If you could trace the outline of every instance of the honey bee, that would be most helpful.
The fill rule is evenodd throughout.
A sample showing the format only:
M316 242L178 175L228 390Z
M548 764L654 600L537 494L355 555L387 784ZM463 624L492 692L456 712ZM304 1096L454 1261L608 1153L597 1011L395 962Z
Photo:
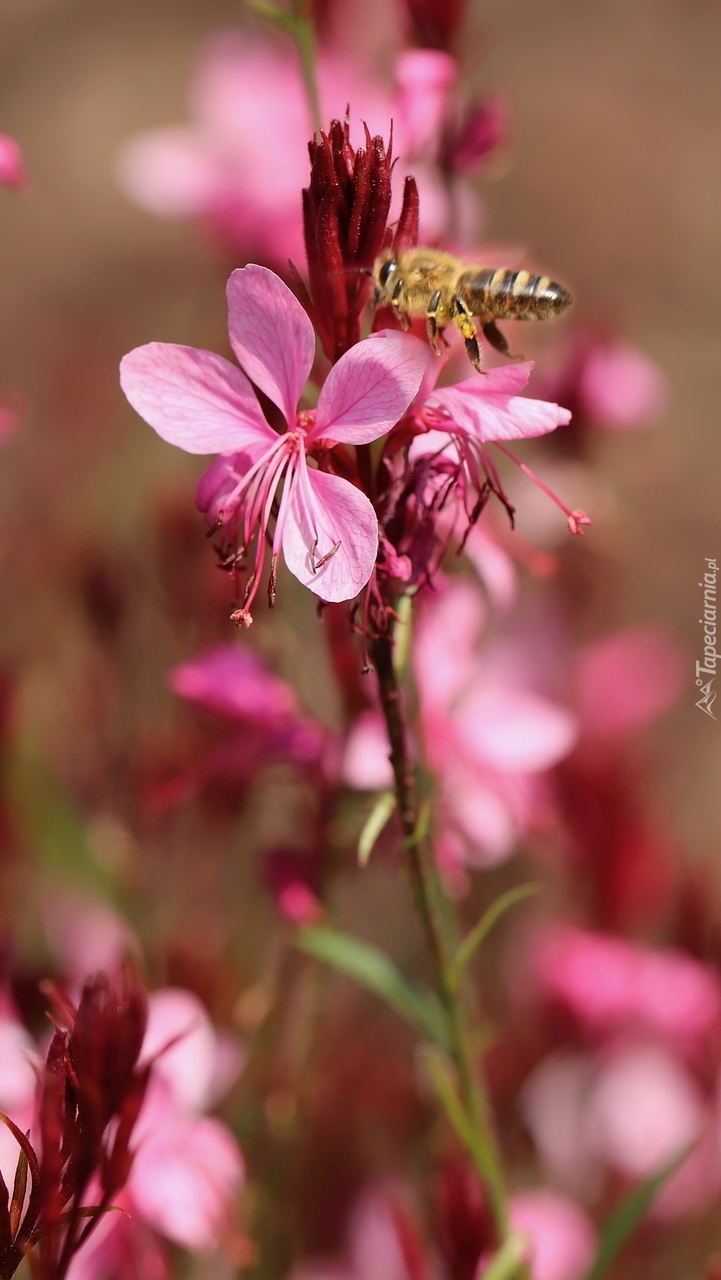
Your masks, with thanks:
M449 324L455 325L463 338L469 359L476 370L481 373L481 354L474 319L478 318L486 338L497 351L513 359L505 338L496 325L498 319L543 320L558 314L572 302L570 293L546 276L535 276L528 272L463 263L452 255L432 248L419 247L400 251L389 249L375 260L372 272L375 288L374 308L391 305L403 328L408 330L412 319L425 316L429 343L439 353L438 339Z

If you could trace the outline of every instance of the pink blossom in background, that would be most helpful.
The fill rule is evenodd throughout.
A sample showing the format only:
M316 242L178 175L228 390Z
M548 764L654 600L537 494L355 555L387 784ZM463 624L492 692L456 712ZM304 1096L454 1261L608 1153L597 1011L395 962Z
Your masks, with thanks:
M19 411L8 404L0 404L0 446L5 444L11 440L15 435L20 423L20 416Z
M693 1061L705 1058L721 1040L721 982L714 971L681 951L654 951L616 936L590 932L568 925L559 925L539 936L534 945L529 966L542 993L562 1005L587 1032L605 1037L625 1037L630 1034L652 1036Z
M553 1053L541 1060L525 1083L520 1104L546 1174L567 1191L588 1201L598 1200L610 1172L632 1184L660 1172L667 1163L687 1155L675 1173L669 1178L652 1206L652 1215L661 1219L676 1218L710 1205L721 1188L721 1119L718 1096L711 1095L670 1050L650 1043L628 1041L589 1053Z
M529 1239L527 1254L530 1265L530 1280L584 1280L594 1259L597 1245L597 1234L591 1221L577 1204L555 1192L541 1187L513 1193L510 1202L510 1222L512 1229L521 1233Z
M652 425L663 415L667 398L667 384L663 373L645 354L630 344L617 341L597 345L589 354L579 378L579 392L588 416L595 422L612 429L620 429Z
M158 216L200 221L223 244L246 259L258 256L286 272L289 258L299 265L304 259L300 192L309 178L308 145L314 130L298 60L290 45L275 45L241 31L225 30L207 42L190 90L191 124L148 131L126 141L119 154L116 169L119 185L131 199ZM322 47L317 58L321 121L325 128L332 118L344 120L349 105L354 130L367 123L371 134L387 134L391 119L394 125L394 152L402 165L412 158L421 193L422 236L429 240L448 233L449 197L431 152L427 156L430 126L439 122L458 71L453 59L429 50L414 51L415 73L401 61L401 84L397 94L374 75L365 75L356 60ZM465 188L461 196L467 225L478 230L479 201ZM438 71L441 58L446 71Z
M721 1128L720 1095L708 1087L717 1075L721 1037L721 981L712 969L677 950L654 951L616 936L596 934L565 925L550 928L535 941L525 973L517 976L526 1000L536 990L572 1021L566 1029L572 1047L547 1054L534 1068L523 1089L521 1106L545 1170L564 1188L589 1200L599 1197L609 1170L632 1182L648 1177L691 1148L656 1200L653 1211L658 1217L676 1217L709 1204L721 1186Z
M329 735L321 724L301 712L293 689L270 671L260 655L248 647L230 643L209 650L170 671L169 683L174 692L221 724L224 731L222 738L212 744L196 759L175 775L156 785L151 795L152 806L161 809L184 801L213 779L226 779L239 784L247 783L272 762L283 760L300 769L323 772L326 766L332 768L333 746Z
M113 972L120 968L124 959L131 955L137 955L139 950L138 942L127 922L107 903L54 884L45 894L41 905L43 922L47 939L64 972L66 981L79 989L90 974L102 970Z
M576 701L586 743L599 743L605 750L610 741L628 737L655 719L676 701L683 687L685 676L685 661L677 644L659 629L651 626L635 626L604 636L581 649L576 659L574 677Z
M668 396L667 381L661 369L643 352L631 344L617 338L600 335L592 329L580 328L570 334L564 345L550 355L534 381L534 389L544 397L561 399L572 407L574 426L618 430L650 427L660 419L666 407Z
M454 580L427 600L416 629L415 668L420 696L420 715L427 763L439 780L446 818L443 839L453 863L459 855L472 866L492 865L512 855L523 836L547 820L550 798L542 775L570 751L576 736L575 718L570 711L519 683L519 677L503 671L490 647L479 651L478 643L483 624L483 608L478 590L465 580Z
M164 439L192 453L220 452L222 456L201 481L198 498L212 525L231 529L245 551L257 533L253 571L237 620L245 626L251 623L250 607L261 582L271 507L281 478L285 480L273 534L269 597L273 601L276 565L282 549L288 567L299 580L326 601L351 600L367 582L374 565L378 542L377 518L367 497L343 478L308 467L307 457L314 446L330 447L337 442L365 444L387 433L403 414L419 387L425 363L411 337L396 333L377 335L354 346L333 366L321 390L316 411L296 411L313 363L316 337L306 313L283 282L266 268L254 265L233 272L228 283L229 328L231 345L246 374L213 353L157 342L133 351L121 361L121 385L132 405ZM267 422L248 377L280 408L288 429L280 436Z
M351 1210L345 1232L344 1246L337 1256L305 1260L291 1271L289 1280L433 1280L437 1271L426 1255L416 1219L416 1213L406 1188L392 1183L381 1183L368 1187L356 1200Z
M29 180L21 149L15 139L9 135L0 133L0 185L19 190L25 187Z
M438 848L444 866L451 875L460 863L478 867L496 864L511 856L524 835L548 819L551 800L542 776L572 748L576 734L575 717L565 708L515 682L508 672L502 673L491 651L479 649L485 609L481 592L468 579L436 580L434 593L425 595L416 628L414 658L420 705L421 734L426 763L438 780L440 809ZM385 730L374 712L362 715L348 738L343 774L350 785L367 788L387 787L391 781Z
M459 67L456 59L446 52L430 49L407 49L398 55L395 62L395 77L397 89L393 127L399 126L406 153L415 156L424 152L431 152L437 145L451 106L452 95L458 85Z
M150 1276L154 1280L167 1274L168 1266L163 1240L196 1252L216 1252L236 1229L237 1197L244 1178L243 1158L235 1139L224 1123L202 1114L231 1085L243 1065L243 1050L235 1039L217 1034L199 1000L188 991L167 988L150 996L148 1026L141 1057L155 1064L148 1091L138 1122L134 1142L136 1154L128 1181L118 1203L125 1213L108 1215L74 1262L70 1280L100 1280L117 1267L122 1277Z

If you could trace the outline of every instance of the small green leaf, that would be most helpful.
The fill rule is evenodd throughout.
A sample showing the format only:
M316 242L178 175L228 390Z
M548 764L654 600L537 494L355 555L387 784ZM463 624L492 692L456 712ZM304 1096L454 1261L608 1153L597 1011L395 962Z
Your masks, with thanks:
M380 794L363 826L358 843L358 861L361 866L367 865L377 839L389 820L396 806L395 792L389 790Z
M376 994L415 1028L438 1044L446 1045L448 1038L444 1014L432 992L418 989L409 983L392 961L384 952L349 935L328 928L312 927L300 930L296 938L296 945L305 952L343 972Z
M540 886L534 882L529 882L510 889L493 902L461 944L452 963L450 976L453 989L457 990L466 967L477 949L486 938L499 919L515 904L539 892Z
M606 1273L644 1217L658 1193L687 1157L696 1142L686 1146L656 1173L647 1178L630 1192L615 1211L602 1230L596 1257L584 1280L599 1280Z

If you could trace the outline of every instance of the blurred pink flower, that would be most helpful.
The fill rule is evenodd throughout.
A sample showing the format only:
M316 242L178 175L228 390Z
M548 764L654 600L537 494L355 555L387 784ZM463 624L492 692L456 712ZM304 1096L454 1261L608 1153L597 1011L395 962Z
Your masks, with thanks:
M718 1098L710 1097L680 1060L669 1050L657 1044L630 1041L613 1045L591 1054L554 1053L543 1059L528 1078L522 1094L522 1109L547 1174L575 1195L595 1200L603 1190L605 1173L611 1171L629 1181L641 1180L661 1171L668 1162L689 1153L666 1183L652 1206L653 1216L672 1219L712 1203L721 1187L721 1149Z
M558 925L539 937L534 945L530 965L542 992L564 1007L583 1028L597 1036L621 1038L630 1035L652 1036L691 1061L703 1059L721 1037L721 982L715 972L679 950L654 951L618 937L582 930L569 925Z
M559 398L571 406L574 422L572 431L593 427L617 430L647 427L657 422L665 410L668 393L666 378L652 360L636 347L613 336L606 336L589 327L574 331L556 354L551 353L536 381L535 388L544 397Z
M527 998L534 985L575 1023L575 1040L593 1049L556 1051L540 1060L523 1087L522 1108L546 1171L567 1190L590 1199L599 1196L609 1169L629 1181L649 1177L691 1146L689 1154L664 1187L652 1210L660 1217L674 1217L709 1203L721 1186L721 1101L708 1087L717 1072L721 1032L721 982L714 971L679 951L654 951L618 937L599 935L565 925L549 929L536 940L520 982Z
M100 1280L110 1273L133 1280L139 1275L162 1278L168 1271L163 1239L195 1252L215 1252L233 1229L236 1199L244 1178L244 1162L236 1141L224 1123L200 1114L233 1082L242 1066L243 1052L236 1040L217 1034L198 998L182 989L164 989L149 998L149 1020L140 1060L153 1062L153 1072L135 1132L135 1157L126 1187L117 1202L124 1213L107 1215L73 1264L70 1280Z
M219 741L212 742L199 756L174 775L157 784L151 793L151 804L160 809L185 801L213 779L228 780L235 785L247 783L271 763L284 761L301 770L324 773L326 766L332 769L333 743L326 729L300 710L294 690L279 677L271 672L259 654L247 646L229 643L208 650L171 671L168 681L174 692L221 723L225 731Z
M200 220L221 243L245 258L261 257L286 272L289 258L299 264L304 258L301 193L309 178L308 143L315 132L297 57L290 47L265 43L241 31L220 32L205 45L190 91L191 124L148 131L126 141L119 154L116 168L119 185L131 199L158 216ZM349 107L354 125L367 124L371 134L383 134L394 121L394 151L403 163L412 159L421 191L422 236L433 239L448 232L449 196L426 145L437 122L440 137L440 117L457 76L457 65L448 56L423 49L404 56L415 61L413 74L401 63L402 86L398 98L374 76L365 75L356 60L321 48L317 60L321 124L344 119ZM462 202L474 210L477 232L478 202L466 191Z
M575 668L576 702L585 741L603 743L628 737L655 719L677 700L684 683L684 660L678 646L658 628L647 626L628 627L603 637L580 650Z
M571 749L576 735L575 719L567 709L523 687L491 650L479 651L478 642L485 621L482 593L467 579L436 584L433 595L425 595L416 630L414 656L420 703L421 734L425 758L438 783L441 808L438 848L442 863L451 874L459 863L488 867L511 856L524 833L543 821L550 804L542 776ZM391 784L383 727L374 712L362 716L348 739L343 775L352 786L377 789Z
M431 153L437 146L450 108L451 96L457 85L460 69L455 58L446 52L429 49L407 49L398 55L395 62L395 77L398 91L395 105L394 126L398 125L406 154L417 155L425 151Z
M579 377L579 391L588 417L600 425L617 429L650 425L659 419L664 411L667 395L666 379L656 365L642 352L630 344L619 341L610 341L604 344L599 343L589 353Z
M345 1232L344 1248L337 1256L309 1260L294 1268L288 1280L430 1280L436 1271L426 1256L415 1215L407 1190L399 1184L379 1183L366 1189L357 1199L351 1211Z
M374 565L378 542L378 518L365 494L341 477L308 467L307 455L316 445L326 450L338 442L365 444L387 433L404 413L419 386L425 362L410 336L393 333L375 336L354 346L333 366L321 390L315 411L296 411L314 360L315 334L306 313L282 281L264 267L252 265L232 273L228 285L230 343L245 373L212 352L156 342L129 353L121 363L121 385L132 405L164 439L192 453L218 452L223 455L200 482L199 501L215 527L223 526L239 537L241 557L256 536L254 565L236 621L246 627L253 621L250 609L261 580L269 521L277 488L285 480L273 533L269 599L272 604L281 547L288 567L299 580L326 601L351 600L367 582ZM250 378L282 412L288 429L279 436L264 417Z
M528 1255L530 1266L530 1280L584 1280L594 1259L597 1245L596 1232L588 1216L572 1201L549 1189L535 1188L513 1194L510 1201L510 1224L513 1230L521 1232L529 1238Z
M0 185L19 190L26 186L29 180L22 153L18 143L9 135L0 133Z

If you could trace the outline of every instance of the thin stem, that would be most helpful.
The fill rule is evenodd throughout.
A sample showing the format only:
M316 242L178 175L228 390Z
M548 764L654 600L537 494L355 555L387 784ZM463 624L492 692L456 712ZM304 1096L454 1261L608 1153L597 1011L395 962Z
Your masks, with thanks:
M294 0L291 14L279 8L273 0L251 0L250 8L290 35L297 47L304 86L309 106L313 129L318 130L322 124L316 72L315 41L314 27L309 5L301 0Z
M314 27L309 3L297 0L294 6L294 36L299 56L304 84L314 130L317 131L322 125L316 70L316 48Z
M416 786L415 771L408 752L408 741L404 710L393 655L393 637L385 633L370 643L370 652L375 668L390 745L390 757L405 840L406 862L412 888L433 960L442 1001L446 1013L462 1102L474 1134L472 1155L478 1174L487 1190L500 1246L507 1240L509 1230L506 1187L486 1090L474 1063L466 997L456 987L454 962L457 930L450 903L442 887L435 860L426 837L420 833L421 815Z

